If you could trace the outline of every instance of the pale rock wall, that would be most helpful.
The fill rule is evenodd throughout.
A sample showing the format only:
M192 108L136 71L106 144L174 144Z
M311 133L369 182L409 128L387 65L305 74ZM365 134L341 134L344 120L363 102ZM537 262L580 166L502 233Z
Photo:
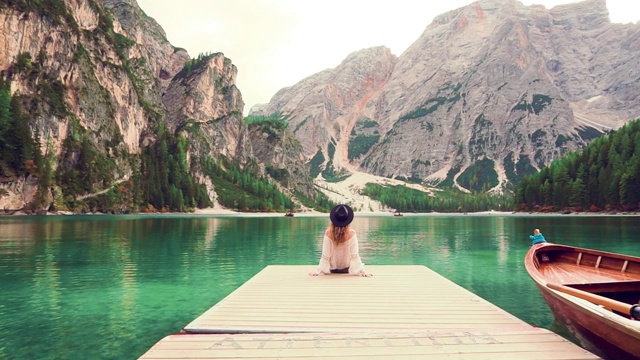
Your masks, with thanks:
M155 140L154 128L163 121L178 126L190 119L201 122L204 136L189 136L191 150L201 156L222 154L243 165L251 155L251 146L242 116L244 104L240 92L235 85L237 69L222 55L207 63L200 76L192 76L176 85L173 80L190 58L186 51L170 44L163 29L140 9L135 0L100 0L93 3L85 0L63 0L72 21L62 18L52 20L35 12L24 14L10 8L0 10L0 72L11 80L13 95L21 98L35 136L39 138L44 154L48 143L56 154L58 162L63 152L63 145L76 120L98 151L109 151L117 165L113 179L127 179L133 171L129 159L119 150L117 155L105 145L121 138L116 147L134 156ZM2 187L8 189L11 195L1 197L0 203L20 208L33 201L34 192L20 179L4 179ZM38 83L57 81L63 86L64 111L53 111L42 96ZM32 81L27 73L13 71L17 55L28 52L37 67L38 81ZM172 95L172 88L179 88L182 95L178 97ZM37 183L38 178L28 177L26 184ZM73 161L79 157L73 153L66 161ZM94 189L98 193L103 189Z
M303 146L308 160L321 148L325 154L329 142L337 143L334 161L338 166L388 177L443 180L451 169L456 169L455 179L470 166L483 159L492 160L502 188L510 181L506 177L515 170L506 168L508 161L529 163L530 168L539 168L568 152L583 147L597 134L613 129L640 115L640 67L640 24L612 24L604 0L590 0L547 9L542 6L525 6L515 0L482 0L436 17L419 38L397 59L375 47L351 54L337 67L313 75L288 88L280 90L266 106L258 107L251 113L261 115L277 113L287 116L289 127ZM353 124L362 118L376 121L381 138L363 157L351 160L345 157L349 144L348 132L354 129ZM361 135L369 130L355 127Z

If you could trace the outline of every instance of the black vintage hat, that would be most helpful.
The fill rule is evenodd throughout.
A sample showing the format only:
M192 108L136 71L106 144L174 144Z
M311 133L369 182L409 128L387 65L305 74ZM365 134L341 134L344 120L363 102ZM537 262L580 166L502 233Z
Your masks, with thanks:
M354 217L354 213L351 207L345 204L341 204L336 206L331 210L330 215L331 222L336 226L340 227L344 227L350 224Z

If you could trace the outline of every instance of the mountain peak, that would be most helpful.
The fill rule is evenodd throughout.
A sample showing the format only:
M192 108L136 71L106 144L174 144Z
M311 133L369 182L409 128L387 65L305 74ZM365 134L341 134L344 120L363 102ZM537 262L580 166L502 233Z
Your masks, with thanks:
M605 0L589 0L548 9L540 5L526 6L515 0L481 0L436 17L419 38L398 58L390 56L388 49L382 47L367 49L352 53L335 69L304 80L290 89L278 93L264 111L289 114L289 126L303 145L306 159L319 158L318 149L322 150L326 166L339 165L349 170L356 169L385 177L411 179L415 181L443 181L472 190L496 189L540 168L569 151L578 149L608 129L616 128L640 113L640 104L633 100L640 88L640 72L636 65L640 56L639 29L610 23Z
M452 10L435 17L432 24L437 25L442 25L447 24L459 17L471 20L478 23L484 22L488 17L493 16L503 17L511 13L516 9L523 6L519 1L513 0L480 0L460 8Z
M584 0L584 1L556 6L551 9L550 13L553 18L555 25L560 26L566 29L591 30L599 28L606 24L610 24L609 12L606 4L606 0Z
M390 49L385 46L378 46L376 47L365 48L351 53L341 62L341 66L351 62L356 62L367 58L382 57L395 56L391 53Z

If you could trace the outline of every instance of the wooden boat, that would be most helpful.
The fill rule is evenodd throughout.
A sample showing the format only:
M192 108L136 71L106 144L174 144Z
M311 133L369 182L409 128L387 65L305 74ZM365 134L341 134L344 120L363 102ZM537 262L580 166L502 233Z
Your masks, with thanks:
M403 214L399 212L397 212L393 214L395 215L393 216L403 216Z
M637 304L640 299L640 257L630 256L595 250L549 243L532 245L525 258L525 267L551 310L557 322L565 327L580 345L594 353L607 359L640 359L640 308Z
M292 217L295 215L291 212L288 212L284 215L287 217Z

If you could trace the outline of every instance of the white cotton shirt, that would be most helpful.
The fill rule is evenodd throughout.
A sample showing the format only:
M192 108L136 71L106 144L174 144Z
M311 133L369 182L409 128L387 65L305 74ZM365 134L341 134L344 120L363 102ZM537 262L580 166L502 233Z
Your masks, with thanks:
M348 240L341 244L335 244L325 233L323 239L322 254L317 272L318 274L322 273L327 274L333 269L340 269L349 268L349 274L358 275L364 270L364 266L359 255L359 247L356 233Z

